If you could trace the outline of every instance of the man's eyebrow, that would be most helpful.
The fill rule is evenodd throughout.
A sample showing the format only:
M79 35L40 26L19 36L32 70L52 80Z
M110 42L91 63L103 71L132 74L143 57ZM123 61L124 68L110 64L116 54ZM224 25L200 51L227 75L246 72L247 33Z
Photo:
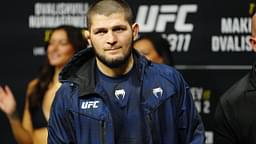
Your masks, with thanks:
M102 31L108 30L108 28L102 27L97 27L93 29L93 32ZM111 27L111 29L122 28L126 28L127 26L128 25L118 24L120 25L115 25Z
M126 28L128 26L124 25L116 25L112 27L112 29L119 28Z
M93 28L93 32L102 31L103 30L107 30L107 28L99 27L94 29Z

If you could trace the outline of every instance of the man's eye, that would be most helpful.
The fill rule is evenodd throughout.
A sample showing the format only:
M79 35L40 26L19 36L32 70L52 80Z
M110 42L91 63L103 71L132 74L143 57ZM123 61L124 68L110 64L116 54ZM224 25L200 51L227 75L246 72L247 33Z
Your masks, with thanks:
M117 28L115 29L114 30L114 31L119 32L121 32L125 30L124 28Z
M95 34L105 34L107 32L105 31L99 31L95 32Z

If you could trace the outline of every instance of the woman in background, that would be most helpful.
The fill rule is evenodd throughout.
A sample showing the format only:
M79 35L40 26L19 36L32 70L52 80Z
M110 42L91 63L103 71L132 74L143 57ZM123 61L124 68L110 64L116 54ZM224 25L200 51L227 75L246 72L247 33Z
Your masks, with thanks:
M137 39L136 39L134 43L134 47L140 54L144 56L149 60L153 62L158 63L166 64L172 66L174 65L173 58L170 50L169 49L170 46L168 41L165 39L160 35L155 33L149 34L150 33L142 35Z
M13 94L11 90L8 86L0 87L0 108L7 116L9 121L15 138L18 143L31 144L29 143L42 144L47 144L47 133L48 135L47 127L49 118L50 110L55 94L57 90L61 84L58 80L58 76L60 72L64 66L71 58L75 53L87 47L87 42L80 30L72 26L63 25L56 28L52 30L50 36L49 40L46 45L47 51L47 58L45 63L42 68L38 77L30 82L27 89L27 95L25 101L25 107L22 121L17 114L16 106L16 102Z

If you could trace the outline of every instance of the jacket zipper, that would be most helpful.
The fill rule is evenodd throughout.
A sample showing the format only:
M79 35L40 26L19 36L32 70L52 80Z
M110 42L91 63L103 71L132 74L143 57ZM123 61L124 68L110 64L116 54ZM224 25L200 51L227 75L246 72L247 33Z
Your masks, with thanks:
M100 123L100 144L105 144L105 140L106 130L106 124L104 120L101 120Z
M152 114L148 114L146 117L148 126L149 126L150 130L153 143L154 144L158 144L159 142L157 134L157 130L154 124L153 125L153 121Z
M73 141L74 141L74 142L71 142L68 144L74 144L75 143L75 136L74 133L73 128L71 122L72 120L71 115L71 111L69 110L67 110L67 124L68 128L70 131L71 136L72 140Z

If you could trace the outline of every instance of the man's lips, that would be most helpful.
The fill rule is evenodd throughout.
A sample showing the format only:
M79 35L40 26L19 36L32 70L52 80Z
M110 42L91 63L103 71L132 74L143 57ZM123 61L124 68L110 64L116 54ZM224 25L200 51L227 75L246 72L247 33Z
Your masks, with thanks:
M106 51L115 51L121 48L122 47L116 47L114 48L108 48L104 50Z

